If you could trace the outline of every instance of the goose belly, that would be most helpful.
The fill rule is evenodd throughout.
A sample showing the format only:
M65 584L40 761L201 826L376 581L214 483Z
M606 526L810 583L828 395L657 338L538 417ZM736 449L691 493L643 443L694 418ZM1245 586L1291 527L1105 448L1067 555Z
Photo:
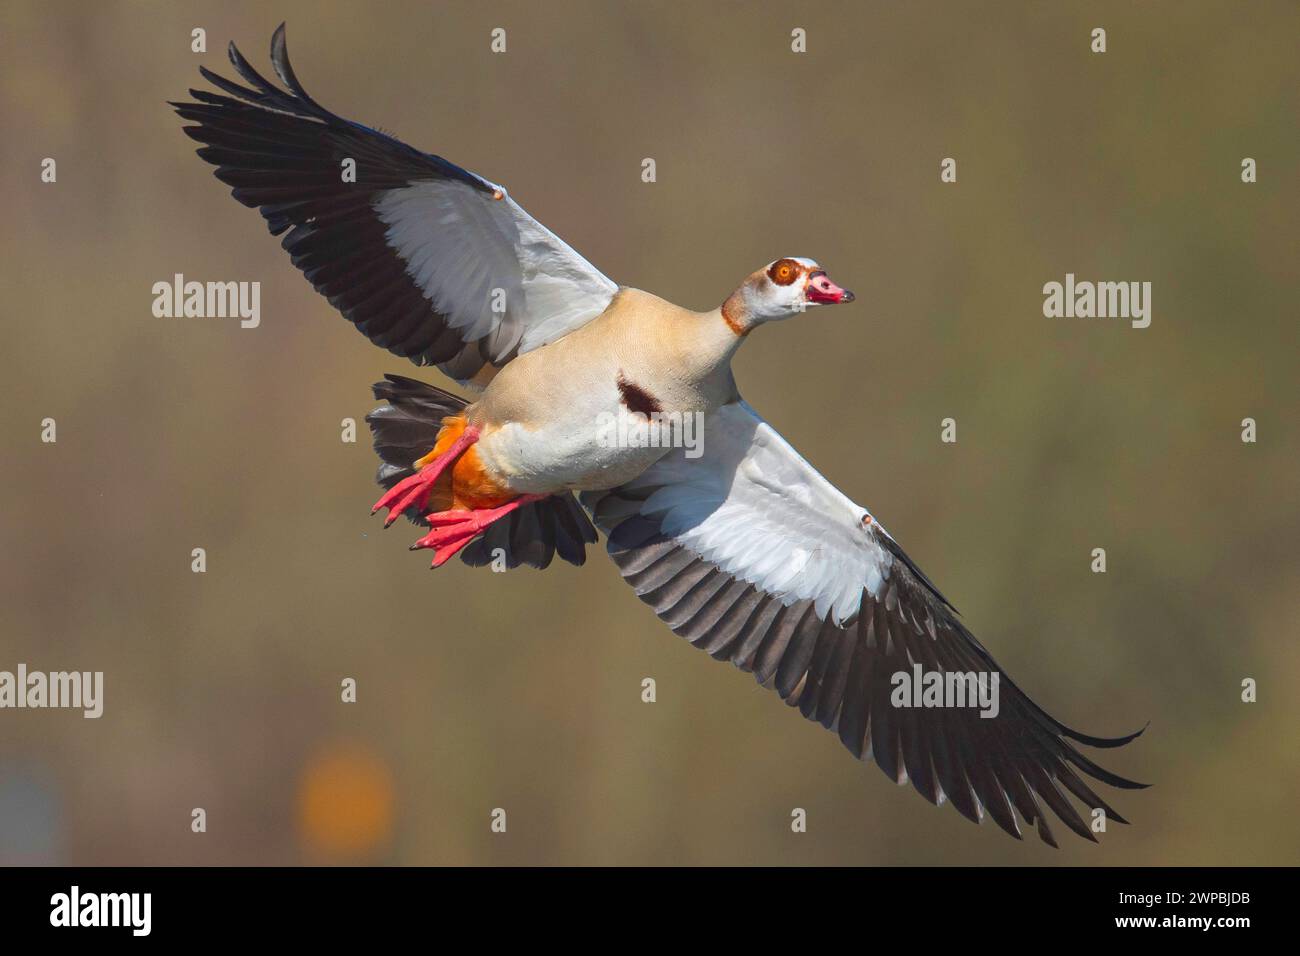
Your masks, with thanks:
M567 413L538 426L511 421L485 434L478 444L480 459L495 474L503 478L510 489L522 493L548 493L564 490L595 490L615 487L636 477L670 450L671 436L647 427L647 417L634 415L616 403L603 410Z
M728 364L701 344L698 316L634 290L623 290L607 311L587 325L543 347L522 354L505 365L466 414L483 432L477 448L483 463L513 491L540 494L569 490L597 490L615 487L636 477L676 446L685 446L689 457L697 457L703 413L727 401L735 390ZM736 336L718 322L732 341ZM666 419L669 428L656 427Z

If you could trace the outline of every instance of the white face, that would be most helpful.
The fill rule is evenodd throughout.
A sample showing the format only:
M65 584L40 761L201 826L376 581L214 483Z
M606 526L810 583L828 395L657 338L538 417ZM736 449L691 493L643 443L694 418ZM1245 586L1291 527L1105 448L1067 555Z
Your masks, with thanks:
M772 321L803 313L808 307L854 301L854 295L831 281L815 260L799 257L777 259L752 277L746 297L751 317L758 321Z

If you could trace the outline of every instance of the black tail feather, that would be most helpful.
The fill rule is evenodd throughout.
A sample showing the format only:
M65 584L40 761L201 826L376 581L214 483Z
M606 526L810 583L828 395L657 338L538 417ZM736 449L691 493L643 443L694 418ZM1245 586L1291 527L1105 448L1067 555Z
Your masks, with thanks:
M524 564L537 568L547 568L556 554L566 562L580 566L585 562L585 545L597 542L596 530L571 494L562 494L525 505L488 528L485 533L461 551L460 558L469 566L485 566L501 560L508 569ZM365 417L372 433L374 450L382 461L375 480L386 489L414 473L413 463L433 449L444 418L458 414L469 404L465 399L431 385L399 375L387 374L384 381L371 386L375 397L386 402ZM407 510L406 515L416 525L429 526L421 514Z

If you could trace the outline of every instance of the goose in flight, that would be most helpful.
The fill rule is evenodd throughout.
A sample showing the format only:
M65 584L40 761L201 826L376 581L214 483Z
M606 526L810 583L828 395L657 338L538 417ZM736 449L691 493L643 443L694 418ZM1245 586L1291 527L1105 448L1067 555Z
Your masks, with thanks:
M746 277L719 307L697 313L612 281L527 212L498 184L323 108L306 92L289 63L283 24L271 40L271 62L283 88L262 77L231 43L228 55L245 86L200 68L219 93L191 89L192 102L172 103L203 158L240 203L259 210L292 262L323 297L372 342L419 365L435 365L474 399L393 374L372 388L383 404L369 415L388 525L401 513L420 525L435 568L458 554L467 564L546 567L555 555L580 565L599 528L622 577L673 631L716 659L730 661L839 738L855 757L872 760L893 780L978 822L986 815L1018 839L1022 821L1055 847L1048 809L1073 832L1095 842L1096 819L1127 822L1094 791L1092 779L1120 789L1143 787L1094 763L1077 745L1113 749L1137 737L1101 738L1077 732L1051 717L1008 679L944 597L872 515L835 488L741 398L729 365L737 350L760 325L854 300L813 258L781 257Z

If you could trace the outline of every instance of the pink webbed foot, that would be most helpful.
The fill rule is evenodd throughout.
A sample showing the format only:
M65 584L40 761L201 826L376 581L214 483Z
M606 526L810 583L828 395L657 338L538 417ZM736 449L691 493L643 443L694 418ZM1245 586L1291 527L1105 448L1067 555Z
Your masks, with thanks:
M420 511L426 506L434 485L443 472L472 444L478 440L479 432L476 428L466 427L449 448L415 474L407 477L390 488L372 507L372 515L384 507L389 507L389 513L383 524L386 529L408 508L413 505Z
M546 497L545 495L525 494L499 507L483 509L434 512L425 517L433 527L431 531L412 545L411 550L431 548L435 551L430 568L441 567L470 542L495 522L521 506Z

